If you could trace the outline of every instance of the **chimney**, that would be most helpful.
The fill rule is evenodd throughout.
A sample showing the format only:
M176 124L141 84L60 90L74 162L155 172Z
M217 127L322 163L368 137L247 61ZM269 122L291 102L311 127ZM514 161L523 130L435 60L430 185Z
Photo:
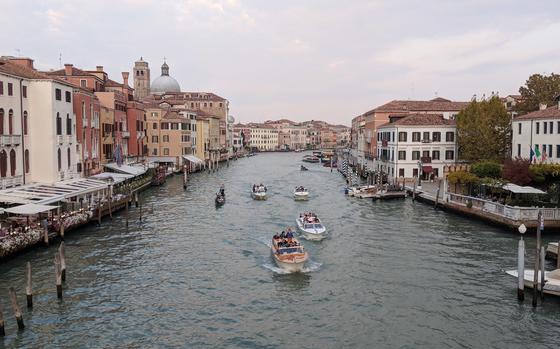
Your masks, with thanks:
M98 72L103 72L103 66L96 66L97 73Z
M33 60L29 58L25 57L8 57L8 58L11 62L16 64L30 69L34 69L33 62Z
M65 64L64 67L65 71L65 75L68 76L72 76L72 72L73 64Z
M539 106L539 110L543 110L547 108L547 104L545 103L540 103Z
M121 73L122 75L123 79L123 83L125 86L129 86L128 85L129 72L123 72Z

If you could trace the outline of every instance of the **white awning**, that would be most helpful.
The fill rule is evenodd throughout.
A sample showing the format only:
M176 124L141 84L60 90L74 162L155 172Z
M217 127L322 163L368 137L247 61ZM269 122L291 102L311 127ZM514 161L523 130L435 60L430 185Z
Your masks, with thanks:
M501 187L505 190L513 192L511 193L520 194L545 194L547 193L539 189L528 186L520 186L512 183L508 183Z
M204 164L204 161L193 155L183 155L183 159L184 159L193 163L198 164Z
M135 176L143 174L147 171L146 170L142 165L142 167L138 166L133 166L122 164L119 166L115 163L109 163L104 165L107 168L121 173L130 174Z
M10 213L15 214L26 215L30 215L39 214L37 213L45 212L58 208L58 206L53 206L37 204L29 203L31 204L27 204L13 207L4 209L4 211Z
M94 179L111 181L114 184L120 183L126 180L134 177L135 176L130 174L116 173L108 172L104 172L96 175L91 176L88 178L94 178Z

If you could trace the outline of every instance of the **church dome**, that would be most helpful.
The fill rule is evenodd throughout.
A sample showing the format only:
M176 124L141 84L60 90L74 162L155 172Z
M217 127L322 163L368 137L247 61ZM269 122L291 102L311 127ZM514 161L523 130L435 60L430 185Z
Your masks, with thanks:
M180 92L180 85L173 77L169 76L169 66L164 62L161 68L162 71L161 76L157 77L151 84L150 88L150 92L155 94L159 93L172 92Z

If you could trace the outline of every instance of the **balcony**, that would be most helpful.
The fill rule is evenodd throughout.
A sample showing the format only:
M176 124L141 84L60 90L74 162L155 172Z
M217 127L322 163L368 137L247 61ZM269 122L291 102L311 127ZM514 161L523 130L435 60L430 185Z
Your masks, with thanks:
M130 132L128 131L123 131L121 132L122 138L130 138Z
M23 176L21 175L16 175L18 176L14 176L1 179L0 184L2 189L4 189L15 186L22 185L23 183Z
M424 143L430 143L433 141L430 139L422 139L421 142Z
M62 135L57 135L57 142L59 145L64 144L64 136Z
M21 144L21 135L1 135L0 138L0 145L3 146L16 146Z
M63 137L65 137L65 141L69 144L72 144L73 142L73 137L71 135L67 135Z
M88 120L84 118L83 120L82 118L83 128L87 128L89 125Z

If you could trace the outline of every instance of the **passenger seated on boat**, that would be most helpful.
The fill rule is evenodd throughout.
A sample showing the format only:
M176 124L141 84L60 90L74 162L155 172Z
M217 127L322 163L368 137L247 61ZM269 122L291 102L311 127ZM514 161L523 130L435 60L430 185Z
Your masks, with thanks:
M275 235L273 237L274 240L278 240L280 237L276 232Z
M286 236L285 232L283 230L280 235L280 238L284 239Z
M293 233L290 231L289 230L286 234L286 238L290 238L289 239L293 238Z

